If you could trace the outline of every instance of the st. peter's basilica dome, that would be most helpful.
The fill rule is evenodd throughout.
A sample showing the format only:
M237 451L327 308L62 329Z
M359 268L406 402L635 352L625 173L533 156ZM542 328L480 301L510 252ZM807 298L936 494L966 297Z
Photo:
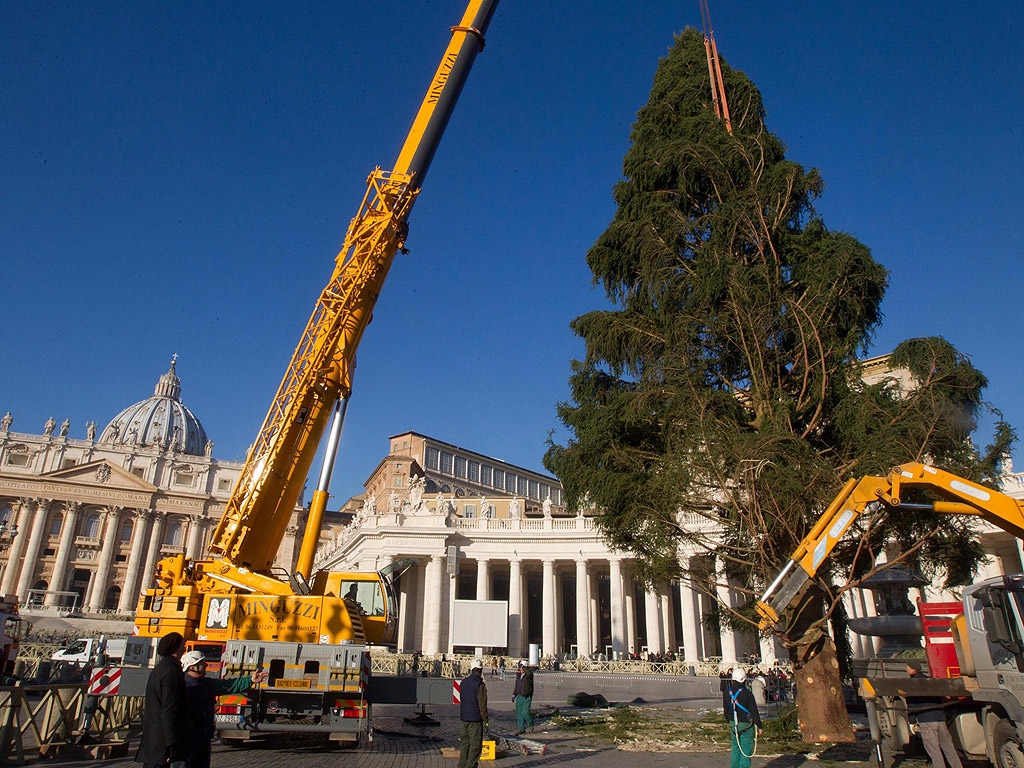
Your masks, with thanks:
M103 430L98 442L116 445L165 448L186 454L201 455L205 453L208 439L203 427L197 418L180 400L180 381L175 371L176 362L172 361L169 371L160 377L153 395L122 410Z

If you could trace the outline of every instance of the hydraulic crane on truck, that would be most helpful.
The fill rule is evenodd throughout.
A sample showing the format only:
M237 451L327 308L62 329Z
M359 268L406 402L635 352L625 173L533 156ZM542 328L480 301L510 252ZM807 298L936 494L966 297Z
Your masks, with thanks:
M178 630L188 639L223 641L234 639L326 644L349 642L386 643L394 637L394 601L388 600L367 616L345 597L352 582L376 582L386 592L386 574L311 573L328 493L328 485L352 385L356 352L396 253L404 249L410 212L477 53L483 48L486 31L498 0L470 0L421 104L393 168L377 168L368 176L366 192L356 216L352 219L332 275L320 295L210 543L206 559L191 560L179 555L159 561L154 587L143 592L136 615L136 634L149 638ZM281 579L271 567L329 421L330 431L323 471L311 503L295 573Z
M1024 768L1024 574L994 577L966 587L961 602L937 604L919 603L931 677L909 677L905 670L907 659L871 659L854 662L880 766L883 759L882 742L894 750L904 747L912 737L910 722L916 699L944 699L943 709L957 748L973 759L987 759L999 768ZM910 462L894 468L886 477L870 476L849 480L795 551L783 569L755 605L763 629L777 627L779 619L860 515L911 509L977 517L1024 540L1024 502L932 466ZM933 501L907 502L905 496L918 490ZM938 620L936 614L945 614L945 621Z

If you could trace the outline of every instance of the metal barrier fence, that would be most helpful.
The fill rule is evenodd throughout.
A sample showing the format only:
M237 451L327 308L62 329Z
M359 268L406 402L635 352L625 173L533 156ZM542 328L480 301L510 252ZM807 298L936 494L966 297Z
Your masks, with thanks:
M21 643L18 649L18 654L15 661L15 676L24 679L37 677L41 662L48 662L54 653L61 649L62 645L42 643Z
M653 662L637 660L600 661L583 657L563 660L542 659L538 669L555 671L603 673L615 675L652 675L717 677L721 671L737 666L766 670L768 666L760 664L726 663L718 659L710 659L698 662ZM413 674L425 674L432 677L450 677L468 673L473 656L467 655L445 656L444 660L421 657L415 660L411 654L372 653L371 658L373 672L398 675ZM514 674L519 658L505 657L507 674ZM790 672L790 665L776 663L773 668ZM484 655L485 672L489 670L492 657Z
M24 685L19 682L13 686L0 687L0 763L17 765L27 763L26 754L36 751L41 756L49 756L65 745L73 744L87 737L89 742L110 742L126 735L128 729L141 723L143 697L86 697L84 684L57 685Z

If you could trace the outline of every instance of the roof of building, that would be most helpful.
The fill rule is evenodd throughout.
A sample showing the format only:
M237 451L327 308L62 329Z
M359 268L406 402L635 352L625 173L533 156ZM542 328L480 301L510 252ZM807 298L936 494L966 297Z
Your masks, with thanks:
M153 395L122 410L104 429L99 438L100 443L122 446L134 445L167 448L189 455L203 455L208 440L205 430L198 419L180 400L180 380L176 373L176 361L172 360L170 369L159 378Z
M448 447L461 453L472 455L493 462L499 463L514 469L535 475L539 477L543 477L555 483L561 482L556 478L546 474L510 463L502 459L490 456L446 442L425 434L410 430L393 435L389 436L389 440L406 435L413 435L430 441L436 444Z

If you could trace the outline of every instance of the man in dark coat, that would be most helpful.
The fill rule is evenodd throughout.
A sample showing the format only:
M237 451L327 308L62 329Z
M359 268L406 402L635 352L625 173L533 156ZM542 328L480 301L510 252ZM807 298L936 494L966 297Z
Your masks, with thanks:
M188 749L185 680L179 659L184 651L184 640L181 634L172 631L160 639L157 646L158 662L148 677L146 688L142 737L136 760L143 763L145 768L165 768L169 762L171 768L184 768Z
M190 651L183 656L181 663L185 676L189 721L189 754L187 760L187 768L209 768L211 759L211 741L216 734L215 713L215 704L217 696L245 692L255 683L261 683L269 677L266 671L234 678L213 679L205 677L206 661L202 651Z
M761 732L761 719L754 696L746 685L746 672L740 667L736 667L733 672L724 716L729 724L732 751L731 758L731 768L750 768L755 748L755 727L757 734Z
M461 729L460 740L461 752L457 768L477 768L481 752L484 731L490 726L487 708L487 691L482 675L483 659L477 658L472 662L470 675L460 683L460 711Z
M513 699L517 720L517 733L521 734L534 728L534 723L531 710L534 691L534 674L525 660L520 660L518 667L513 694Z

